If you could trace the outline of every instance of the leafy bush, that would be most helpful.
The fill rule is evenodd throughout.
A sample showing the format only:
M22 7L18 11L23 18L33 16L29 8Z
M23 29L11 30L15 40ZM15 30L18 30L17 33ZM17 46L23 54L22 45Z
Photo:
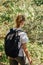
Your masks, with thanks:
M33 65L38 65L42 63L43 63L43 0L0 0L0 51L4 52L3 53L2 58L0 61L3 62L8 63L8 61L5 54L4 49L3 45L4 47L3 43L4 45L3 41L4 42L3 38L4 38L7 32L10 28L15 27L15 20L17 15L20 14L24 14L26 18L25 26L23 28L26 32L28 35L30 41L31 42L27 44L29 50L31 54L33 61ZM40 5L40 6L39 7L39 5Z

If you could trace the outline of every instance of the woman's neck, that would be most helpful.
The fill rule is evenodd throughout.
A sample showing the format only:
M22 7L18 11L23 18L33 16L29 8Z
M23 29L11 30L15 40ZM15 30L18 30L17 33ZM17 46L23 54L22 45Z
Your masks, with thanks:
M18 27L17 25L16 28L21 28L21 26Z

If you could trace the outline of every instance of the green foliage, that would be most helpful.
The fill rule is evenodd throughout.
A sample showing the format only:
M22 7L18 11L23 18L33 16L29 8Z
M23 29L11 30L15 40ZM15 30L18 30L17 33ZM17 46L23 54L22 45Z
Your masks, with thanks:
M43 36L42 32L43 33L43 9L42 8L43 8L43 5L42 6L39 6L37 7L37 5L34 4L35 3L31 4L32 3L32 1L34 2L34 1L38 1L39 2L38 0L33 0L31 1L30 5L27 2L29 1L27 1L26 0L25 1L23 0L23 1L20 1L20 0L17 1L17 0L16 1L14 0L15 1L7 0L3 2L1 6L2 6L3 9L2 11L0 11L0 22L5 22L5 23L2 23L2 25L5 25L6 29L8 29L6 31L10 28L14 26L14 24L12 25L12 23L14 23L15 20L14 19L16 18L16 15L18 15L18 14L24 14L26 16L26 25L24 26L24 29L26 29L27 32L29 37L29 38L32 42L38 42L39 40L42 41L43 44L42 37ZM3 28L3 30L5 29ZM3 11L3 10L5 10ZM37 15L37 14L39 14ZM8 22L10 22L8 23ZM10 24L8 25L8 24ZM42 0L41 0L42 1ZM31 5L32 5L32 6ZM11 22L11 23L10 23ZM7 24L6 24L7 23ZM5 24L6 24L6 25ZM10 26L9 25L10 25ZM3 26L4 27L4 26ZM7 26L7 27L6 26ZM2 27L1 27L2 28ZM3 33L4 33L4 32Z
M31 44L29 43L27 46L31 54L33 61L33 65L35 65L43 63L43 51L42 48L43 50L43 45L41 46L40 47L37 43Z
M20 14L24 14L26 18L25 25L23 28L27 33L30 41L32 43L28 43L27 45L32 57L33 61L33 65L38 65L42 63L43 63L43 0L1 0L0 3L0 51L2 51L3 53L2 59L0 60L1 62L5 62L8 63L8 61L4 52L3 44L4 41L1 39L4 38L6 34L9 29L15 26L15 20L17 15Z
M10 17L10 15L6 13L2 13L4 14L0 15L1 19L0 20L1 22L6 21L10 22L9 21L11 22L12 20Z
M0 51L3 51L3 47L4 46L0 45Z
M35 4L38 6L42 5L43 4L43 0L34 0Z

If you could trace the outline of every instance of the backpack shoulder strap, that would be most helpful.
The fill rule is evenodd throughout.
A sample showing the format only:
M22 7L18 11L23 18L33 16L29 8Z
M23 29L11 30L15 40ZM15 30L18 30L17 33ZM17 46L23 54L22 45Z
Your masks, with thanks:
M22 32L24 31L22 30L17 30L18 33L19 31Z
M19 31L22 32L24 31L22 30L17 30L17 35ZM22 43L19 49L20 50L22 45Z
M11 34L12 32L16 32L16 29L11 28L10 30Z
M19 30L15 29L15 30L18 36L18 32L23 32L23 30Z
M11 28L10 31L11 33L13 30L13 28Z

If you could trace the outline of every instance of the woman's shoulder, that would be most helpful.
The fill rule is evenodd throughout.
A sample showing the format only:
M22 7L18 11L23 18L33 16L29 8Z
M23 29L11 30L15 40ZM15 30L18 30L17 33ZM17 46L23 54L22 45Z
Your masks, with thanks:
M26 35L26 32L22 31L21 30L20 35Z
M27 36L26 32L23 31L18 34L22 37L21 38L27 37Z

